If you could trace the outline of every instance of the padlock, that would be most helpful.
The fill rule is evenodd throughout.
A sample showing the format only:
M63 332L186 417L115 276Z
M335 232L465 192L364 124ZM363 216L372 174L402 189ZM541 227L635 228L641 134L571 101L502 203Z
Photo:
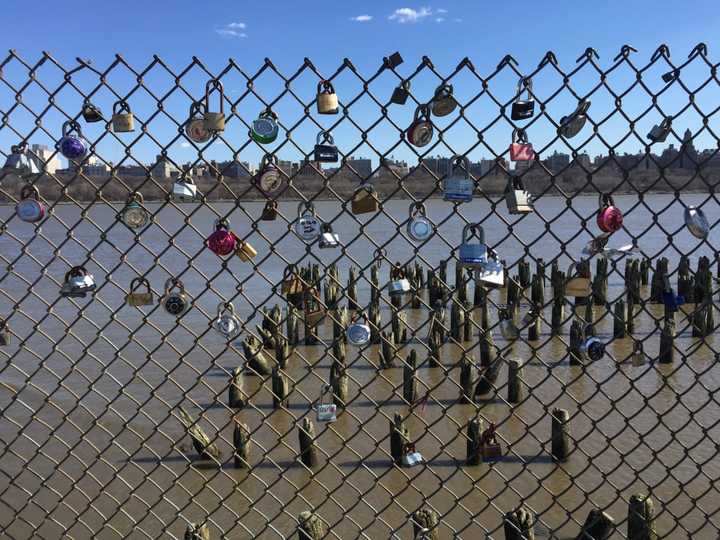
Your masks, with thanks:
M278 203L274 200L270 200L272 201L267 201L263 209L260 219L264 221L272 221L276 220L278 213Z
M614 204L613 197L609 194L601 194L599 197L599 209L596 220L599 228L606 233L613 233L622 228L623 220L622 212Z
M677 312L679 308L685 301L684 297L680 295L676 295L670 283L669 275L665 274L662 276L663 282L663 291L662 296L666 311L672 313Z
M271 197L279 191L283 184L283 175L278 165L278 159L276 155L272 154L266 154L261 161L260 168L257 174L256 181L258 189L267 197Z
M413 121L406 131L406 136L409 143L417 147L423 147L429 144L432 140L434 133L434 129L430 119L430 115L429 108L425 105L419 105L416 109Z
M39 191L37 187L30 184L25 184L20 193L21 200L16 204L16 212L18 217L23 221L31 223L35 223L41 221L46 216L46 207L44 203L39 200Z
M132 192L129 196L125 206L121 212L120 217L123 223L128 227L132 229L139 229L144 227L150 222L150 215L143 205L144 200L142 194L138 192Z
M299 273L296 265L291 264L286 267L284 271L283 280L281 286L281 292L289 297L304 293L304 285L302 279L299 277Z
M390 281L388 285L388 292L389 296L394 297L401 297L411 291L411 286L409 280L403 277Z
M567 116L563 116L560 121L559 132L561 135L567 138L571 138L577 135L583 128L587 120L587 111L591 103L589 100L581 100L573 113Z
M227 339L233 339L241 332L241 324L235 313L234 305L230 302L220 302L217 308L217 315L212 324L214 330Z
M173 185L172 195L174 200L180 202L192 202L196 199L197 193L197 187L191 177L179 178Z
M508 210L510 214L517 215L525 214L533 212L533 203L531 194L524 188L522 177L511 175L509 178L509 183L506 189L505 198Z
M319 401L316 407L313 407L316 413L317 422L331 423L337 421L337 408L333 402L333 393L331 385L323 385L320 394ZM329 394L329 402L325 404L325 396Z
M164 294L158 301L168 313L176 317L180 317L190 309L191 305L190 298L186 293L182 281L175 278L170 278L166 281ZM177 288L177 292L172 292Z
M424 204L420 202L415 203L410 203L409 218L406 229L409 237L416 242L422 242L430 238L434 232L434 228L432 224L426 216L426 210Z
M371 330L367 320L367 316L363 314L359 316L356 314L353 318L351 323L346 330L346 336L349 343L355 346L361 346L365 345L370 341L371 335ZM364 322L360 322L361 318Z
M113 132L117 133L130 132L134 131L134 116L127 102L123 100L120 100L114 103L113 107L112 124Z
M495 257L488 257L487 262L482 267L475 270L475 279L489 288L500 288L504 286L504 265Z
M453 86L448 84L442 84L435 90L433 99L431 103L431 111L434 116L441 117L451 114L456 108L458 104L453 95Z
M310 327L316 326L326 316L318 292L314 289L304 291L303 297L304 301L304 317L306 325Z
M60 291L61 296L66 297L85 297L87 293L95 290L96 286L93 276L82 266L77 266L72 268L66 273L64 283Z
M84 120L89 123L94 123L99 122L103 120L103 116L101 110L95 105L86 99L83 104L81 111Z
M668 116L658 125L655 125L647 135L647 137L652 143L661 142L665 142L667 136L671 133L673 116Z
M684 211L684 220L686 226L693 236L700 239L705 239L709 232L709 223L704 212L701 208L694 206L688 206Z
M236 254L243 262L248 262L252 259L257 256L257 252L255 248L246 241L238 239L237 244Z
M507 308L499 309L499 325L501 334L505 339L510 341L518 339L520 335L519 329L517 327L510 316Z
M523 120L531 118L534 113L535 100L532 96L532 79L521 77L518 83L517 90L517 95L514 103L512 104L511 115L512 120ZM526 99L522 99L522 95L524 90L528 93Z
M582 251L582 254L591 257L598 254L604 254L604 249L608 241L611 234L609 233L602 233L588 242Z
M642 342L636 341L633 346L632 358L632 362L633 366L643 366L646 362L646 358L644 353L643 348Z
M314 206L311 202L306 202L298 204L298 217L295 223L294 228L297 235L305 242L311 242L320 236L321 228L321 220L316 216Z
M334 233L330 223L323 223L321 226L321 233L319 243L319 247L322 249L336 248L340 246L339 233Z
M204 123L204 128L212 133L216 133L224 131L225 127L224 106L224 92L222 82L216 79L206 82L205 100ZM219 103L218 112L211 112L210 103L210 96L216 89L219 95Z
M149 281L143 277L135 277L130 284L130 291L126 296L126 303L132 306L153 305L153 297ZM135 292L143 285L145 286L146 290L145 292Z
M0 346L6 346L10 345L11 341L11 333L8 325L6 321L2 318L0 318Z
M195 143L202 144L208 142L212 137L212 132L205 126L205 105L201 102L194 102L190 108L189 120L186 122L185 131L188 138Z
M321 163L333 163L339 161L339 153L337 148L334 144L334 140L330 131L321 131L316 138L316 144L314 148L314 161Z
M401 82L394 90L392 94L390 99L390 103L401 105L404 105L410 95L411 82L408 80Z
M488 429L483 432L481 436L481 450L483 461L494 461L500 459L502 456L502 449L500 444L497 439L496 432L496 426L494 422L490 422Z
M403 446L403 453L401 459L401 464L405 467L411 467L423 464L424 460L423 456L416 449L414 443L406 442Z
M455 155L450 158L448 165L448 170L442 182L443 198L446 201L463 202L468 202L472 200L475 187L474 182L470 175L470 162L466 156Z
M28 154L27 143L23 142L11 147L11 152L8 156L1 172L9 174L13 174L19 177L26 177L39 174L41 173L35 161Z
M317 110L319 114L338 114L339 110L338 98L331 82L326 80L318 82L317 89Z
M463 228L462 235L462 242L459 248L459 264L464 267L481 268L487 263L487 257L488 251L485 242L484 230L482 225L469 223ZM469 243L470 233L478 236L478 243Z
M665 83L669 83L672 82L678 78L680 74L680 69L675 69L670 71L663 74L661 78Z
M257 119L252 122L250 133L251 138L255 141L262 144L267 144L275 141L278 135L279 129L277 121L278 117L271 109L268 108L261 113Z
M74 121L66 121L62 126L62 137L58 144L58 149L63 156L71 160L77 160L84 157L87 153L88 147L82 136L80 125Z
M222 219L215 220L215 231L206 239L206 244L209 249L219 256L226 256L235 253L237 247L238 239L234 233L229 230L229 221Z
M352 213L356 215L378 211L378 201L375 189L370 183L362 183L355 191L352 197L351 203Z
M587 297L592 293L590 276L583 276L577 275L577 263L572 263L568 270L567 275L568 276L565 283L565 296L582 297Z
M511 161L531 161L535 160L535 153L532 144L528 142L527 133L522 129L513 129L512 142L509 149L510 157Z
M583 343L580 348L582 352L586 353L589 358L594 361L600 360L604 356L605 352L605 343L598 338L594 336L589 336Z

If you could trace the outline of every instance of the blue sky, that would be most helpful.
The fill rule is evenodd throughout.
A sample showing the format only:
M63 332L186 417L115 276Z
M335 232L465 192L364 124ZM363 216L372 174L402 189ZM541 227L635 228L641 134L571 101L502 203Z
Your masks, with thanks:
M268 56L285 75L294 72L308 56L320 73L331 74L347 56L364 76L372 76L384 56L398 50L406 60L398 72L409 75L426 54L440 73L447 74L467 55L482 76L490 73L507 52L517 58L520 72L532 71L548 49L554 51L562 68L572 70L577 57L590 45L600 53L600 65L606 69L623 44L635 46L637 65L644 65L661 42L668 43L674 61L683 61L696 43L704 40L714 61L720 59L717 4L709 1L683 3L646 1L571 2L489 2L445 0L438 2L332 2L324 0L313 2L187 1L143 2L127 0L121 4L78 0L69 7L63 2L36 2L31 9L21 0L4 0L2 49L14 49L32 64L45 49L67 67L75 66L75 56L90 58L99 70L108 66L118 52L137 70L147 66L155 53L178 72L197 55L212 73L220 71L231 57L247 74L254 73ZM238 121L228 126L228 147L217 143L204 153L207 158L223 159L246 143L246 129ZM350 115L365 129L381 114L376 104L362 98L350 108ZM459 125L444 137L455 151L466 152L476 144L473 133ZM498 153L506 149L512 126L505 120L487 132L487 141ZM398 132L383 124L371 132L369 139L383 152L398 142ZM498 111L489 101L480 101L466 113L479 127L489 124ZM336 142L345 151L358 139L358 130L343 120L334 130ZM116 137L104 137L97 150L107 160L118 162L125 154ZM292 135L305 152L311 152L318 126L305 122ZM142 90L132 95L131 105L139 118L146 118L158 107ZM290 126L303 114L297 103L286 97L276 105L282 121ZM481 90L476 79L462 75L452 81L461 102ZM508 73L494 81L491 89L502 101L511 99L517 79ZM361 91L357 79L347 73L338 78L336 89L342 102ZM271 100L283 90L282 82L268 74L256 82L256 91ZM424 73L412 88L420 100L428 100L439 80ZM613 107L612 97L601 91L592 97L591 117L607 114ZM602 128L602 134L615 143L627 132L627 122L616 117ZM115 70L108 81L121 93L131 91L135 78L123 70ZM547 110L556 120L573 108L576 101L564 92ZM537 122L529 134L537 149L553 140L547 123ZM636 91L628 95L622 106L635 115L649 105L649 98ZM206 76L194 70L182 81L194 98L200 97ZM32 87L23 95L28 106L37 111L48 106L46 93ZM246 89L245 80L237 73L225 80L226 95L233 101ZM312 99L317 76L306 75L291 87L304 99ZM162 141L170 141L178 129L158 118L148 129ZM371 87L379 99L387 98L398 80L387 73ZM147 75L147 85L166 92L173 81L159 68ZM573 86L581 94L598 83L597 75L588 70L573 78ZM168 112L181 119L189 105L188 97L179 94L166 101ZM679 90L665 94L660 104L670 112L687 102L687 94ZM239 103L238 114L248 123L260 112L261 104L253 98ZM535 91L547 97L562 81L548 74L535 80ZM698 95L698 104L710 111L720 103L716 84ZM33 118L17 110L9 120L24 135L33 128ZM391 118L400 126L407 126L412 118L413 106L391 108ZM145 137L135 146L141 160L150 161L159 148ZM63 81L51 65L39 69L37 78L52 87ZM196 152L178 142L170 146L171 156L180 162L190 160ZM57 104L69 111L78 107L77 95L65 90L57 96ZM5 68L5 78L13 82L27 79L27 72L14 62ZM62 114L51 109L43 124L48 131L59 134ZM647 71L648 85L656 91L664 86L658 76L667 70L661 65ZM633 83L632 73L619 71L608 82L620 90ZM702 129L699 115L689 113L681 117L678 128ZM0 110L5 111L15 102L14 93L0 84ZM239 158L256 163L262 150L253 144L240 151ZM661 116L654 112L639 122L637 130L644 135ZM98 78L80 73L73 78L81 88L92 89ZM0 147L4 149L18 137L0 127ZM699 69L687 72L687 78L697 85L709 72ZM586 148L591 154L607 151L597 138L588 141ZM109 112L114 98L100 91L96 101ZM302 157L298 149L281 149L279 157L296 160ZM638 151L642 146L636 138L622 144L620 151ZM417 160L403 144L393 152L396 157ZM315 117L324 128L338 121L339 117ZM485 148L470 151L471 158L489 157ZM31 142L52 143L48 136L36 133ZM560 142L555 142L545 152L569 150ZM375 157L368 147L359 147L354 154ZM703 132L697 140L700 147L712 140ZM92 139L102 133L93 126L85 133ZM587 129L572 144L591 138ZM430 153L450 153L443 145Z

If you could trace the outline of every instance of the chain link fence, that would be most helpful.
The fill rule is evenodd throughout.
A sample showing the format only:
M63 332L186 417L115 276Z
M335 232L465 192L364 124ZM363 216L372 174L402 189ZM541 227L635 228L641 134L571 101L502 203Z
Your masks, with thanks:
M268 59L254 74L232 61L214 70L197 58L178 71L156 56L146 67L135 68L120 56L103 69L82 58L68 67L46 53L33 63L12 50L0 64L1 231L0 320L0 529L6 538L578 538L717 538L720 531L717 451L720 378L716 366L714 303L719 268L714 244L720 81L703 43L678 63L663 44L647 59L627 44L606 66L590 47L567 69L549 52L528 72L510 56L485 71L466 58L445 74L426 57L410 70L396 52L366 76L347 59L333 72L323 73L308 59L286 75Z

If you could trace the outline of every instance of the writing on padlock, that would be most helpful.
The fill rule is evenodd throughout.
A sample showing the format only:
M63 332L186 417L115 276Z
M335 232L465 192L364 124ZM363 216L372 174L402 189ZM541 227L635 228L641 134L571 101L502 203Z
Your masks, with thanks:
M128 103L123 100L120 100L115 103L113 107L112 125L114 133L130 132L134 131L134 116L130 108Z
M330 131L321 131L316 138L316 144L314 148L314 161L321 163L333 163L339 161L339 153L337 148L334 144L334 140Z
M470 176L470 162L466 156L455 155L448 161L448 170L442 182L443 198L446 201L467 202L472 200L475 187L474 182Z
M482 268L487 262L487 257L488 251L485 242L484 228L478 224L469 223L463 228L462 237L462 242L459 248L459 264L466 267L475 268ZM471 242L471 236L477 236L477 242Z
M318 422L331 423L336 421L337 406L333 403L333 395L332 386L328 384L322 386L318 403L314 408L316 412L316 417ZM326 396L328 396L329 402L325 403Z

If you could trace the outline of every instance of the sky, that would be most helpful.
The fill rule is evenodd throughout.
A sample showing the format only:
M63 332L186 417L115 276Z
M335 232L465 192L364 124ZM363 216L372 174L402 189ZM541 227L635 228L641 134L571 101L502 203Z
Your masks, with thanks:
M554 52L561 68L569 72L587 46L598 50L600 67L607 69L624 43L639 50L631 58L643 67L660 43L668 44L673 62L682 62L699 41L707 44L711 60L720 59L720 18L715 2L616 1L570 2L443 0L437 2L391 1L252 2L244 0L211 0L207 2L126 0L122 3L77 0L69 7L63 2L4 0L0 55L11 48L32 65L45 50L67 69L77 66L75 57L89 58L96 69L105 70L119 54L139 72L158 56L177 74L197 56L212 74L223 70L231 58L248 76L256 72L268 57L284 75L292 75L308 57L322 76L332 75L348 57L359 73L368 78L376 72L384 57L399 50L406 62L397 69L400 76L409 76L427 54L442 77L448 75L466 55L482 77L489 74L507 53L517 59L520 73L532 72L549 49ZM360 95L362 83L347 68L336 80L335 89L353 121L341 116L319 116L311 109L314 119L302 121L303 109L289 94L280 98L274 106L284 127L297 125L291 134L298 147L286 143L278 152L281 159L299 160L312 150L317 132L330 126L341 151L358 156L378 157L368 145L358 145L361 129L369 129L382 114L376 102ZM513 126L507 119L494 123L499 108L486 96L467 108L466 117L480 128L488 127L483 145L462 120L446 133L443 144L426 150L430 155L468 152L471 159L491 156L487 144L497 153L506 152ZM130 106L141 121L157 113L157 98L170 91L164 109L180 120L186 119L191 97L172 89L173 77L156 65L143 78L156 97L135 88L135 76L122 66L109 74L108 83L120 94L130 93ZM237 119L228 123L225 142L216 142L202 152L205 159L229 159L235 151L240 160L256 163L264 151L276 149L247 143L247 126L264 106L251 94L236 105L244 124ZM413 119L414 105L389 107L391 122L383 121L368 133L368 141L380 151L416 163L418 158L401 140L396 126L406 128ZM108 161L130 163L121 144L137 140L132 153L142 161L150 162L161 147L142 134L106 136L98 126L84 126L87 138L99 141L95 151ZM52 145L65 118L39 86L32 84L23 93L24 104L37 112L47 109L42 124L49 134L34 132L30 141ZM616 114L602 125L601 134L621 151L636 152L644 146L635 136L625 140L629 122ZM34 117L17 107L8 118L18 134L0 125L0 147L2 152L34 129ZM546 154L571 151L563 141L556 140L550 124L539 118L528 130L530 140ZM697 113L688 110L676 121L680 134L686 127L697 133L697 147L716 146ZM460 103L468 103L483 87L466 70L451 80ZM285 83L268 71L255 81L254 90L269 102L283 93ZM507 70L493 80L489 90L505 103L514 97L517 76ZM178 128L160 113L147 127L163 146L177 138ZM419 101L428 101L440 79L425 69L413 82L412 91ZM233 102L247 92L247 79L236 69L223 79L226 97ZM290 86L305 102L313 99L319 76L307 70ZM590 118L603 118L614 109L614 98L602 89L591 96ZM607 153L606 145L588 127L571 143L592 154ZM544 69L532 89L543 97L551 96L562 84L561 76ZM687 93L676 85L657 102L672 115L688 103ZM639 115L653 103L637 86L622 101L629 115ZM201 98L208 75L194 68L181 80L194 100ZM548 106L548 113L557 120L575 107L577 99L564 90ZM599 84L597 72L587 67L571 79L574 90L581 95ZM371 91L384 103L398 82L398 76L386 72L371 85ZM3 68L3 79L16 87L28 80L28 70L13 60ZM63 84L62 73L48 63L37 70L36 78L52 90ZM197 158L197 151L179 138L167 148L172 158L180 163ZM707 113L720 104L717 82L699 92L696 101ZM619 92L632 87L635 80L631 71L622 68L608 77L608 83ZM66 86L55 98L55 104L74 115L81 98ZM661 62L642 75L654 92L665 86L659 76L668 69ZM73 83L88 92L98 84L98 77L86 70L73 74ZM695 88L708 78L709 67L697 65L682 74ZM0 80L0 110L4 113L15 104L16 94ZM636 128L643 136L662 116L653 110L637 122ZM104 88L93 99L109 114L115 97ZM449 125L453 118L438 120L440 128ZM709 127L720 127L712 116Z

